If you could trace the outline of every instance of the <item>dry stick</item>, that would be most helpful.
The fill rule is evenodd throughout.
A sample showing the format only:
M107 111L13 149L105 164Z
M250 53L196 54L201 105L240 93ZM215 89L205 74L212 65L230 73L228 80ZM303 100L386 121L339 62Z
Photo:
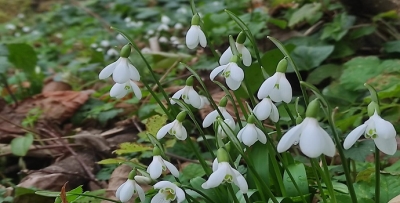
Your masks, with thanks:
M88 175L90 179L90 180L94 182L97 185L102 188L103 187L104 187L95 177L93 174L85 164L74 150L67 144L65 144L64 139L63 141L62 136L44 128L41 129L54 137L58 137L61 142L61 143L76 159L84 170L87 176Z

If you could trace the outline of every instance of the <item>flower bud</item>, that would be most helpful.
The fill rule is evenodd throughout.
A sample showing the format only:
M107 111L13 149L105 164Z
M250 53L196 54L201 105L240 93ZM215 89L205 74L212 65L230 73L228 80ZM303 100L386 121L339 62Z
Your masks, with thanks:
M277 66L276 71L277 72L285 73L287 69L288 64L287 59L286 57L284 58L279 62Z
M318 115L320 107L320 104L318 99L314 99L314 100L310 102L307 108L306 113L306 117L309 117L316 118Z
M186 86L193 86L194 79L192 78L195 76L191 75L193 76L188 77L186 81Z
M219 104L220 107L226 107L227 103L227 99L225 95L220 101Z
M229 156L227 152L224 148L219 148L217 152L217 159L219 163L224 162L229 162Z
M368 115L371 117L373 114L374 116L375 110L377 114L380 115L380 109L378 103L377 103L374 101L372 101L368 106Z
M134 169L129 173L128 178L128 179L133 180L136 175L136 169Z
M159 147L155 146L153 149L153 156L160 156L161 154L161 149Z
M200 23L200 18L198 14L196 14L192 17L191 24L192 25L199 25Z
M183 122L185 119L187 114L186 111L182 111L176 116L176 120L180 121L178 122Z
M246 40L246 34L242 31L241 31L236 39L236 42L240 44L243 44Z
M127 58L130 56L131 51L131 47L128 43L127 45L123 46L120 52L120 57Z

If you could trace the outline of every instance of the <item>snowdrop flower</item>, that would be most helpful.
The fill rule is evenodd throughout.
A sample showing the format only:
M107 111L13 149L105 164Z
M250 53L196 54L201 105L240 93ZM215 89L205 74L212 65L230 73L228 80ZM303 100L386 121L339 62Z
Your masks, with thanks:
M179 30L183 28L183 25L181 23L177 23L174 25L174 29Z
M187 137L187 132L185 128L182 123L185 119L186 115L186 113L184 110L177 115L175 120L172 122L164 126L158 131L156 136L158 140L159 139L162 139L168 132L170 135L174 135L178 140L185 140Z
M9 30L15 30L16 28L17 27L13 24L6 24L5 28Z
M117 49L111 48L107 50L106 54L109 56L116 56L120 53L116 50Z
M223 97L219 103L219 104L218 108L221 113L223 117L223 121L225 119L229 119L233 121L234 121L233 117L227 112L226 108L227 102L227 98L225 97ZM217 110L215 110L211 112L204 118L203 123L203 128L207 128L208 127L218 119L216 118L220 115L219 114Z
M247 120L247 123L245 127L239 131L237 136L239 141L246 145L246 146L250 147L257 141L259 141L264 144L268 141L267 140L266 135L254 124L256 118L252 115L251 114Z
M141 175L136 175L135 177L134 175L134 180L139 184L146 184L148 185L152 183L153 181L154 180L149 177Z
M134 81L130 80L129 81L123 84L117 83L114 84L110 91L110 96L119 99L125 96L129 93L130 90L132 90L137 98L141 100L142 94L140 89Z
M153 35L154 34L154 30L148 30L146 34L149 35Z
M235 121L231 119L227 119L223 120L222 119L218 119L219 122L216 124L218 124L217 131L217 136L220 136L222 139L227 137L229 133L229 135L234 136L234 130L236 126Z
M103 48L100 48L100 47L95 50L98 52L102 52L103 50Z
M236 63L238 58L237 56L233 56L231 60L228 64L219 66L214 69L211 73L210 75L210 79L213 80L221 71L223 76L225 77L227 86L232 90L237 90L240 86L244 78L244 73L242 69Z
M169 203L175 200L176 200L177 203L182 203L185 199L185 195L184 191L175 184L168 181L160 181L154 185L154 189L159 189L159 192L152 198L151 203Z
M288 150L292 145L299 144L301 151L307 156L311 158L316 158L322 154L332 157L334 156L336 151L335 146L331 138L326 131L321 128L316 118L319 108L319 101L316 99L309 103L306 113L306 118L299 124L292 128L287 132L283 136L279 142L277 148L277 152L281 153Z
M129 201L132 197L136 190L136 192L137 192L141 202L144 202L145 200L145 195L144 191L136 182L133 177L135 176L136 172L133 170L132 170L129 175L129 177L127 181L120 186L119 187L116 192L116 196L118 200L124 203Z
M270 98L263 98L261 102L257 104L253 110L254 115L260 120L264 120L268 118L269 117L273 122L277 122L279 119L279 113L277 108L271 100Z
M185 8L183 7L181 7L178 9L177 10L178 13L187 14L188 12L189 11Z
M343 145L344 149L348 149L353 146L356 141L363 135L367 138L373 139L378 149L384 153L389 155L393 155L397 150L396 133L394 126L389 122L381 118L378 114L376 109L380 107L375 102L371 102L368 109L371 113L373 110L373 115L363 124L359 126L349 133L345 140Z
M127 17L123 20L127 23L131 22L131 18L129 17Z
M195 14L192 19L191 26L186 35L186 44L189 49L193 49L196 48L199 43L202 47L206 47L207 43L207 41L204 33L201 29L200 25L199 24L200 18L198 14Z
M161 18L161 23L164 24L169 24L171 20L168 16L162 15Z
M168 31L169 30L169 26L166 24L160 24L157 29L157 31Z
M100 43L100 44L102 47L106 47L110 46L110 42L107 40L102 40Z
M259 90L257 95L259 99L265 98L269 96L273 102L279 102L284 101L282 102L288 103L291 101L292 97L292 88L289 82L286 78L285 74L287 67L287 62L286 57L279 62L279 63L277 67L276 72L275 74L264 81Z
M20 13L16 16L21 19L25 17L26 16L22 13Z
M247 193L248 189L248 185L244 177L235 169L230 166L227 152L223 148L219 148L217 152L217 158L213 162L212 168L213 172L205 183L202 184L202 188L205 189L215 188L216 187L223 183L233 183L238 186L241 192L243 193Z
M246 37L245 33L241 32L240 32L236 40L235 44L238 51L242 58L242 61L245 66L250 66L252 62L252 58L250 53L248 49L244 46L244 43L246 39ZM232 50L229 46L226 51L222 54L220 59L219 62L221 65L226 64L228 64L233 56Z
M167 43L168 41L169 40L165 37L163 36L158 39L160 43Z
M158 147L154 147L153 152L153 160L150 164L147 169L147 171L152 179L156 179L160 177L163 171L169 170L173 176L178 177L179 177L179 172L177 168L172 164L161 157L161 151Z
M101 71L99 75L99 79L104 79L110 76L111 75L113 75L113 79L116 83L123 84L124 84L130 81L128 80L139 81L140 77L139 73L135 67L131 64L130 63L128 59L129 55L130 55L131 49L129 45L125 45L121 50L119 59L113 63L112 63L107 66Z
M198 109L202 106L200 95L194 90L193 85L193 76L190 76L186 81L186 86L182 89L176 92L172 97L173 99L177 99L182 98L185 103L189 104ZM175 104L176 103L175 101L171 99L171 104Z
M93 43L89 46L92 46L90 47L94 49L98 47L99 46L95 43Z
M200 109L204 108L206 105L210 105L210 103L207 98L208 97L206 97L202 95L200 95L201 104L199 108Z
M29 32L31 30L30 27L26 26L25 25L22 29L23 32Z

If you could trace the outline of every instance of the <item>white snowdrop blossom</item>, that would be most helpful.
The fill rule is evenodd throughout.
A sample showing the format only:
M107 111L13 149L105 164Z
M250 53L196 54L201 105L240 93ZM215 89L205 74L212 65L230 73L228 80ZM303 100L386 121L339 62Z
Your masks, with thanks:
M107 40L102 40L100 43L101 46L104 47L109 47L110 46L110 42Z
M130 92L128 91L133 91L135 95L138 99L140 99L142 98L142 94L140 89L134 81L130 80L129 81L123 84L117 83L114 84L110 91L110 96L118 99L123 97L127 95Z
M22 26L22 31L25 32L29 32L31 30L30 27L26 26L24 26L23 28Z
M257 95L259 99L267 98L269 96L274 102L278 102L285 101L283 102L288 103L291 101L292 97L292 88L289 82L286 78L285 73L280 72L276 72L274 75L265 80L259 89L258 93Z
M218 186L223 183L233 183L238 186L241 192L243 193L247 193L248 189L248 185L244 177L235 169L230 166L229 162L222 161L218 163L217 159L215 159L212 166L213 172L205 183L202 184L202 188L207 189L214 188Z
M168 41L169 40L165 37L163 36L158 39L160 43L167 43Z
M207 45L207 41L204 33L199 25L192 25L188 31L186 35L186 44L189 49L193 49L197 47L200 42L201 47L206 47Z
M243 64L246 66L250 66L252 62L252 58L250 53L248 49L242 44L235 42L238 51L241 55ZM233 56L233 55L232 51L230 47L228 47L225 52L221 55L219 62L221 65L226 64L228 64Z
M271 100L270 98L263 98L261 102L257 104L253 110L254 115L260 120L264 120L268 118L269 117L273 122L277 122L279 119L279 113L277 108Z
M168 31L169 30L169 26L166 24L161 24L157 27L157 31Z
M109 56L118 56L119 54L119 53L116 49L112 48L111 48L107 50L106 54Z
M187 137L187 132L185 128L182 123L182 122L185 118L186 114L185 112L181 112L176 118L174 121L164 126L158 131L156 136L158 140L159 139L162 139L168 132L170 135L174 135L178 140L185 140Z
M316 158L322 154L332 157L335 155L335 146L331 138L326 131L319 126L318 122L315 118L311 117L306 117L303 122L290 129L289 131L285 133L279 142L276 150L280 153L286 151L293 145L299 144L301 151L307 156L311 158Z
M191 77L190 76L187 80L186 85L185 87L175 93L172 97L174 99L177 99L182 98L185 103L189 104L198 109L201 107L202 103L200 96L194 89L192 85L193 85L193 78ZM170 100L171 104L175 104L176 102L172 99Z
M229 135L233 136L234 134L233 130L235 130L236 125L234 120L230 119L221 120L222 121L218 122L217 132L217 136L220 136L222 139L227 137L229 133Z
M135 180L133 180L129 179L120 186L118 188L116 192L116 196L118 200L124 203L129 201L132 197L136 190L136 192L137 192L141 202L144 202L145 200L145 193L143 189L137 184Z
M220 116L217 110L215 110L211 112L204 118L203 123L203 128L209 127L212 124L216 121L218 116ZM218 108L221 113L223 117L223 120L228 119L234 121L233 117L227 112L226 107L219 106Z
M229 62L229 63L215 68L210 74L210 79L213 80L218 74L222 72L222 76L225 77L226 83L228 87L232 90L237 90L240 86L244 78L244 73L242 69L234 62Z
M147 169L147 171L152 179L156 179L160 177L163 171L169 170L173 176L178 177L179 177L179 172L177 168L172 164L169 162L165 160L159 155L154 155L153 158L152 162L150 164Z
M199 108L200 109L204 108L205 106L210 105L210 103L207 98L208 97L206 97L202 95L200 95L201 104Z
M181 23L177 23L174 25L174 29L175 29L179 30L183 28L183 25Z
M344 149L348 149L353 146L356 141L364 134L365 137L373 139L378 149L384 153L389 155L393 155L397 150L396 133L394 126L389 122L383 119L378 115L376 111L369 119L349 133L345 140L343 145Z
M129 61L128 59L129 53L128 56L124 57L122 56L116 61L112 63L107 66L101 71L99 75L99 79L103 79L107 78L112 75L113 77L114 82L121 84L125 84L125 83L130 81L128 80L138 81L140 80L140 76L138 71ZM130 54L130 46L129 48L129 52Z
M5 27L6 29L11 30L15 30L16 28L17 27L13 24L6 24Z
M176 200L177 203L182 203L185 199L185 194L183 190L173 183L172 183L168 181L160 181L154 185L154 189L159 189L158 193L152 198L151 203L169 203L175 200Z
M100 47L95 50L98 52L102 52L103 50L103 48L100 48Z
M255 118L252 114L248 119L245 127L239 131L237 136L239 141L249 147L253 145L256 141L259 141L264 144L268 141L267 140L266 135L254 124L255 120Z

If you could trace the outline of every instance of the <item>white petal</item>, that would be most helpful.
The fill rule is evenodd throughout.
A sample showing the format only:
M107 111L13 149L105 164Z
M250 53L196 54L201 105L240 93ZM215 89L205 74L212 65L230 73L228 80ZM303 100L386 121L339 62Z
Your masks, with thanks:
M170 203L170 201L166 200L166 198L163 193L158 193L152 198L151 203Z
M255 129L257 132L257 138L261 143L265 144L267 141L266 135L258 128L256 126Z
M246 128L246 126L238 132L237 137L240 142L243 142L242 137L243 137L243 133Z
M216 67L210 74L210 80L214 80L215 77L227 67L227 65L223 65Z
M184 88L180 90L175 93L172 97L174 99L179 99L182 95L184 91ZM171 104L175 104L176 102L171 99L171 101L170 99Z
M260 100L261 99L268 97L275 85L277 80L277 75L275 74L269 78L265 80L259 89L257 96Z
M158 140L159 139L162 139L172 128L176 122L176 120L164 126L158 131L156 136Z
M352 147L354 144L361 136L365 131L367 127L367 124L364 124L359 126L349 133L345 139L345 140L343 144L344 149L348 149Z
M378 118L374 119L376 130L377 136L382 138L387 139L392 138L396 136L396 131L393 125L389 122L385 120L378 116Z
M131 81L130 80L130 85L135 95L138 99L141 99L142 98L142 94L140 89L136 84L135 82Z
M218 107L220 110L223 116L224 121L225 120L228 119L234 121L233 117L227 112L225 107Z
M229 63L231 58L232 58L233 54L230 48L231 47L228 47L221 56L219 62L222 65L228 64Z
M299 141L302 128L301 124L298 125L292 128L286 133L283 136L279 142L277 147L277 151L280 153L281 153L288 150L292 145Z
M242 193L247 193L248 191L248 185L244 177L236 170L232 168L232 171L233 169L235 175L234 182L239 188Z
M264 120L268 118L270 115L272 106L270 105L273 104L269 101L270 99L268 98L264 98L261 102L256 105L253 110L254 115L260 120Z
M187 136L187 132L184 126L180 123L180 125L175 128L176 133L175 136L178 140L186 140Z
M168 181L161 181L157 182L154 186L153 185L154 189L170 188L175 188L176 186L176 185Z
M243 71L236 63L232 62L230 64L229 62L230 69L231 73L230 71L230 76L233 80L242 82L244 78L244 73Z
M199 35L198 30L196 26L197 25L192 25L188 31L186 35L186 44L189 49L195 49L199 42Z
M175 194L176 192L177 202L178 203L180 203L184 201L185 199L185 194L183 190L181 188L177 187L176 186Z
M123 188L126 183L125 181L124 183L119 186L116 192L116 195L114 195L118 198L116 199L120 199L120 194L122 193L120 193L122 188Z
M202 184L202 188L207 189L216 187L220 185L224 179L227 173L228 167L230 167L228 163L226 162L222 162L224 163L219 163L218 168L218 169L211 174L209 178L206 182Z
M272 110L270 115L270 119L274 122L278 122L279 120L279 112L276 106L271 102L272 104Z
M179 172L177 168L172 164L169 162L165 160L163 160L164 163L167 168L171 173L173 175L176 177L179 177Z
M279 81L279 89L281 96L282 100L286 103L290 103L292 98L292 88L289 82L286 78L285 74L283 74Z
M232 90L236 90L240 87L241 83L241 81L237 81L232 78L233 77L230 77L226 78L226 83L228 87Z
M145 193L143 189L142 190L141 186L136 183L135 184L135 188L138 194L140 201L143 202L145 201Z
M218 115L219 115L217 111L215 110L213 111L206 116L203 121L203 125L202 123L203 128L207 128L208 127L213 123L214 123Z
M161 157L159 156L153 156L153 160L150 164L147 169L147 171L152 179L156 179L160 177L162 173L162 166L163 166L161 162L160 161Z
M218 169L218 163L219 165L217 158L215 158L212 165L212 170L215 171Z
M119 198L121 202L125 202L129 201L132 197L134 193L134 184L133 180L128 180L121 189L120 192Z
M303 128L303 130L301 134L300 139L299 145L302 152L307 156L311 158L316 158L321 155L324 151L325 144L325 140L323 136L320 134L320 129L319 131L320 126L316 120L312 118L314 120L310 120Z
M247 124L247 125L243 130L242 136L241 134L243 144L247 145L249 147L253 145L257 140L257 132L254 124Z
M189 100L191 105L196 108L200 108L201 104L201 100L199 95L193 88L193 87L189 90L188 94Z
M207 42L206 37L204 33L201 29L199 25L198 30L198 36L200 44L203 48L207 46Z
M278 90L276 87L274 88L270 91L269 97L270 97L272 101L277 102L281 102L282 100L281 92L279 88Z
M119 61L118 60L114 62L105 67L99 74L99 79L104 79L110 77L108 76L112 76L111 75L115 69L115 68Z
M111 89L110 92L110 96L112 97L125 96L127 92L125 89L125 84L123 84L115 83Z
M137 69L128 61L127 63L128 63L130 75L130 79L135 81L139 81L140 79L140 75Z
M388 155L394 155L397 150L397 142L395 137L386 139L378 137L374 139L375 144L379 150Z
M115 69L113 73L113 80L117 83L118 83L122 84L128 82L130 77L130 73L129 68L127 64L126 60L123 59L125 58L121 58L120 62L117 64Z
M332 139L326 131L321 128L319 128L320 133L319 134L325 139L323 147L323 154L325 154L327 156L332 157L334 156L336 152L336 148L334 143Z
M244 65L246 66L250 66L252 62L252 58L250 53L248 49L245 47L243 47L242 50L242 60Z

